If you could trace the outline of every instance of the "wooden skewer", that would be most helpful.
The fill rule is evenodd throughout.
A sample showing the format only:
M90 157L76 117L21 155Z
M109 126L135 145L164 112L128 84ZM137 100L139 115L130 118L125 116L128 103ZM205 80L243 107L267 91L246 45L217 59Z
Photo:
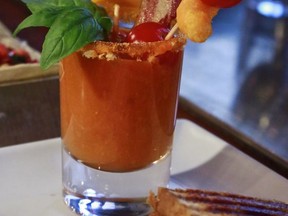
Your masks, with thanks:
M117 4L115 4L114 6L114 10L113 25L113 32L117 33L119 29L119 16L120 6Z
M173 37L174 33L175 34L178 29L178 24L176 23L172 28L168 34L166 35L165 40L167 40Z

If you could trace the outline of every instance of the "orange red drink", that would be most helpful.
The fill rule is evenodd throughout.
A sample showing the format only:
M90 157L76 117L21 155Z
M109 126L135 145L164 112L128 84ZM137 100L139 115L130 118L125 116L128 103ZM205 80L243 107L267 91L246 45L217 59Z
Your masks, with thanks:
M90 167L104 171L121 172L133 171L146 167L170 154L174 130L183 55L184 38L179 37L164 41L141 43L128 43L96 42L89 45L65 58L61 63L60 80L61 104L61 129L64 148L73 158Z

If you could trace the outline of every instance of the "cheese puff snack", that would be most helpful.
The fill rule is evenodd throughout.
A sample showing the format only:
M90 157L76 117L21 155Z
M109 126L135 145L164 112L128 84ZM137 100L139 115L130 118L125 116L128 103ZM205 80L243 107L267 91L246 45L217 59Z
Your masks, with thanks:
M196 42L204 42L212 33L212 20L214 16L218 13L219 9L218 7L214 7L204 3L200 0L182 0L177 10L177 18L176 16L178 26L181 32L183 32L191 41Z

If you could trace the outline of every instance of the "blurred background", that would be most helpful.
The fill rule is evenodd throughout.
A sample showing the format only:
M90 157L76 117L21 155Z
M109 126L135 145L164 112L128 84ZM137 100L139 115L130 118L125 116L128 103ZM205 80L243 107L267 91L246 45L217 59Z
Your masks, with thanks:
M210 123L216 127L222 127L238 136L244 135L243 140L249 146L276 160L280 164L287 167L288 155L288 136L287 125L288 121L287 82L287 67L288 57L287 53L288 13L287 0L246 0L236 7L229 9L221 10L213 23L214 35L203 44L188 44L186 52L183 77L182 82L181 95L184 99L183 103L190 101L200 107L200 111L194 113L201 113L208 119L210 114L218 120L212 119ZM239 147L250 151L245 147L239 142ZM206 115L200 112L204 110ZM216 120L222 121L223 125Z

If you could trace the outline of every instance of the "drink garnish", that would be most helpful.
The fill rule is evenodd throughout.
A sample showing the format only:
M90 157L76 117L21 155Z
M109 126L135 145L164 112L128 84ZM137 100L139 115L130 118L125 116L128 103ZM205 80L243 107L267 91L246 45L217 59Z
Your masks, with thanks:
M129 0L113 0L109 1L99 0L48 0L23 0L33 14L28 17L19 25L14 34L16 34L23 29L28 27L43 26L50 28L45 39L40 60L40 65L44 70L56 63L65 57L92 42L97 41L103 41L122 42L127 35L118 28L119 12L114 18L115 24L113 28L111 19L104 8L95 4L95 2L103 4L111 10L110 5L119 1L121 7L133 9L132 11L139 11L138 18L127 39L126 42L155 41L171 38L178 29L188 37L191 41L198 42L204 42L212 33L212 20L221 8L231 7L239 3L242 0L142 0L140 9L135 9L139 4L140 0L135 1ZM153 30L154 38L149 40L148 36L152 22L154 27L156 22L158 26ZM170 33L166 32L166 28L170 28L174 24L175 24ZM137 27L144 24L141 28ZM134 34L137 29L137 34ZM131 35L135 38L132 39Z
M211 6L206 4L201 0L182 0L180 4L177 9L177 20L178 26L181 32L185 34L191 41L196 42L204 42L212 33L212 20L217 14L220 8Z
M167 40L171 39L178 30L179 26L178 28L178 23L175 23L174 25L164 39Z
M164 40L166 36L169 32L169 28L168 28L162 24L155 22L145 22L143 23L142 23L133 27L127 36L126 40L125 41L130 43L134 42L151 42L160 41Z
M119 16L120 10L120 6L117 4L114 5L114 9L113 24L113 32L116 32L116 34L119 30L119 18L120 14Z
M169 26L174 19L176 18L176 10L181 1L182 0L142 0L140 11L136 23L139 24L147 22L157 22L167 26Z
M63 58L92 42L98 40L107 40L112 27L112 21L108 16L104 8L98 6L89 0L51 0L47 1L43 0L22 0L30 10L32 14L23 21L17 28L14 33L15 35L24 28L42 26L50 28L44 40L40 62L40 66L45 70Z
M242 1L240 0L202 0L205 4L215 7L223 8L227 8L232 7L240 3Z
M107 10L108 14L112 17L114 13L114 5L116 4L120 6L121 8L121 20L125 22L134 22L138 16L141 3L142 0L92 0L95 4L103 6Z
M241 2L241 0L182 0L177 9L177 14L176 18L177 20L177 24L181 32L185 34L191 41L196 42L205 42L209 37L212 33L212 21L213 19L221 8L226 8L234 6Z

